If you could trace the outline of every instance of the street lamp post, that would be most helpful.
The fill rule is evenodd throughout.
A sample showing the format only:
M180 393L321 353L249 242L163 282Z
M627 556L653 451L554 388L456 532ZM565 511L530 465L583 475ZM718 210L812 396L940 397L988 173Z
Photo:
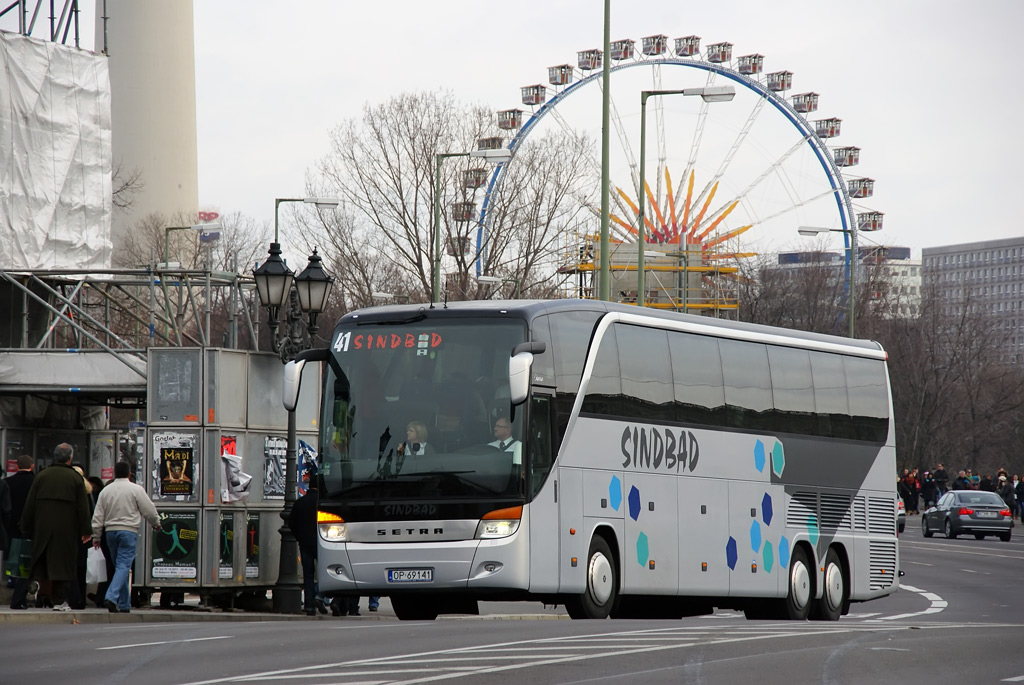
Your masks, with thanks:
M208 231L220 231L222 228L222 224L215 222L185 226L165 227L165 255L164 268L168 268L169 260L169 236L171 232L183 230Z
M513 278L502 278L497 276L485 275L480 275L475 279L478 283L487 284L498 284L513 283L513 288L512 299L519 299L520 295L520 283L519 279Z
M467 152L437 153L435 157L434 220L434 230L431 260L432 272L432 290L431 299L432 303L440 303L441 220L441 177L442 161L447 158L458 157L470 157L479 158L499 164L503 164L512 158L512 150L505 148L500 149L484 149Z
M803 236L813 237L822 233L833 232L839 232L849 235L848 252L847 299L849 337L855 338L855 294L857 255L857 229L855 221L849 229L835 229L824 227L802 226L798 228L798 233Z
M735 96L735 89L731 86L710 86L673 90L646 90L641 92L641 115L639 188L638 209L637 286L637 306L645 306L645 265L644 261L645 235L645 215L646 184L645 175L646 145L646 104L648 99L653 96L670 95L699 96L706 102L723 102L732 100Z
M268 322L272 335L272 347L285 363L308 347L318 329L317 317L325 309L334 280L322 267L316 248L309 257L307 267L296 277L282 259L280 245L276 240L270 244L269 255L265 262L254 270L253 274L261 304L268 310ZM298 576L296 539L287 522L296 498L297 470L297 434L295 408L288 408L284 505L281 515L282 520L278 578L273 591L273 609L279 613L299 613L301 609L301 587ZM288 302L286 317L287 329L284 335L278 337L278 318L287 298ZM303 313L309 318L303 322ZM317 202L325 205L332 206L327 202Z
M340 204L339 198L321 197L306 197L304 198L281 198L275 199L275 224L274 243L279 242L279 206L283 203L287 203L300 202L310 204L315 204L318 209L334 208Z

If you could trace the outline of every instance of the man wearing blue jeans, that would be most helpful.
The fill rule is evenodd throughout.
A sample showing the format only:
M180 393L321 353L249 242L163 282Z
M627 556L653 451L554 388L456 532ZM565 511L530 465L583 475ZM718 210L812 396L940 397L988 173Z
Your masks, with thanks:
M107 545L113 558L115 570L105 596L104 605L110 613L130 613L130 571L135 558L138 533L143 517L157 530L161 530L161 523L156 509L143 488L130 480L130 464L121 460L114 467L115 480L101 490L92 519L93 547L99 549L101 531L105 532Z

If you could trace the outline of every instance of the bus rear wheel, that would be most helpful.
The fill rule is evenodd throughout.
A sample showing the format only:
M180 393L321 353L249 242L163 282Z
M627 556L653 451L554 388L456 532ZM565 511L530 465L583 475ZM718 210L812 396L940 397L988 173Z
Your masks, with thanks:
M390 597L391 604L398 620L408 620L431 621L436 620L439 613L439 604L436 598L426 596L406 595L408 596L399 595Z
M791 620L806 620L809 616L813 595L813 572L810 566L805 550L801 547L797 547L793 552L790 560L789 589L785 602L786 616Z
M812 615L812 619L819 620L837 621L844 612L847 601L847 594L843 568L839 556L835 550L830 548L826 556L824 567L824 586L822 596L819 600L815 600Z
M587 560L586 573L586 589L582 594L568 598L565 605L569 616L574 619L602 619L607 618L615 602L617 594L617 571L614 559L607 542L601 536L595 536L591 542Z

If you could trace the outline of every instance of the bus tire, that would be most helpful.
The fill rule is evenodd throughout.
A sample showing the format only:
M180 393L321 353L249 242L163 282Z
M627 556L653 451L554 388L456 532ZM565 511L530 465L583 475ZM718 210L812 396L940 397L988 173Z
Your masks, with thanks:
M830 548L826 556L824 567L823 581L824 585L821 598L813 602L812 619L817 620L837 621L843 613L844 608L847 602L847 592L843 566L838 554L834 549Z
M569 616L574 619L606 619L616 601L618 580L615 560L607 543L602 536L597 535L592 539L586 565L586 589L582 594L569 597L565 605Z
M404 595L390 596L391 604L398 620L434 621L440 613L437 599L427 596Z
M807 554L803 547L795 547L790 560L789 589L785 602L786 616L791 620L806 620L809 615L814 593L814 572L808 561Z

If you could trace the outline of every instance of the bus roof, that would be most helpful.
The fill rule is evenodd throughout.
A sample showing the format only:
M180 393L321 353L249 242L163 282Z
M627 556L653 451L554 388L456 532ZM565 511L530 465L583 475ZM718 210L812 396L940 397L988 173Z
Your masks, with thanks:
M399 322L422 319L448 319L487 316L508 316L531 321L538 316L557 312L572 311L615 312L648 318L654 323L660 321L687 322L691 324L762 336L783 336L794 340L843 346L877 352L883 349L878 342L749 323L657 310L598 300L568 299L550 300L482 300L460 301L434 305L426 303L378 306L354 311L343 316L337 324Z

